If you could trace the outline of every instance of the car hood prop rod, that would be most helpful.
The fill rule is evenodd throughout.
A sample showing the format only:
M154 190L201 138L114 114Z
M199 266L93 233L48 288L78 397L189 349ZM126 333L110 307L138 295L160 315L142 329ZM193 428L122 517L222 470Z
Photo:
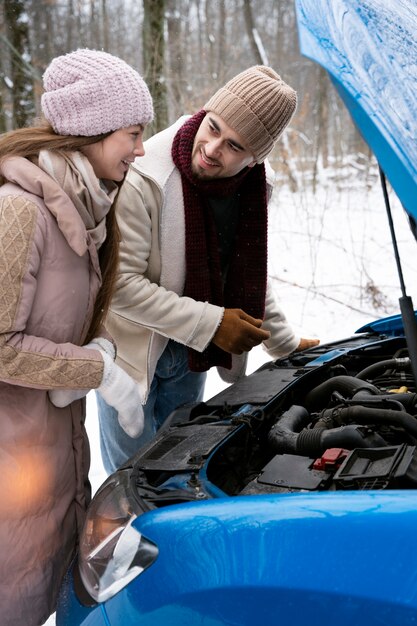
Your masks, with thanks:
M394 226L389 198L387 190L386 179L385 175L379 164L379 172L391 235L400 283L402 295L399 299L400 308L403 324L405 336L407 343L413 376L417 387L417 326L412 299L410 296L407 296L405 286Z

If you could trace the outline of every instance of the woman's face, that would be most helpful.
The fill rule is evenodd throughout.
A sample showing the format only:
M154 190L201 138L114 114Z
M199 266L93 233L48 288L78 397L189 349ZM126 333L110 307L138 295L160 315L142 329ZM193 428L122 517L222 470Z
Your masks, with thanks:
M127 173L130 164L134 161L136 157L144 155L143 140L142 141L144 129L142 125L135 125L115 131L110 135L101 141L83 147L82 151L90 162L98 179L103 179L115 181L122 181Z

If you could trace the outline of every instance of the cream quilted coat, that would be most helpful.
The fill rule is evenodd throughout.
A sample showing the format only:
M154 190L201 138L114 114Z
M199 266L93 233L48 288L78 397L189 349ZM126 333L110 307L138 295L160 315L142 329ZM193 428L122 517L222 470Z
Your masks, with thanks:
M60 583L73 555L77 537L89 497L88 471L90 454L84 428L85 400L78 401L65 408L55 408L48 399L47 390L53 388L96 388L102 379L103 363L97 352L80 348L89 325L95 298L101 282L97 254L81 219L70 199L50 177L26 159L16 157L8 160L6 175L10 182L0 187L0 514L0 626L36 626L43 623L54 609Z

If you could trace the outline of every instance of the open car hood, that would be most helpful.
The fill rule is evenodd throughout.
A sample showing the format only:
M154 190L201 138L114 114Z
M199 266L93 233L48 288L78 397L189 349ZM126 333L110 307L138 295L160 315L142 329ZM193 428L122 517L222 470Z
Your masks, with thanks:
M416 94L417 72L417 6L415 0L295 0L301 52L321 65L329 74L364 139L373 151L383 171L410 217L417 223L417 103Z

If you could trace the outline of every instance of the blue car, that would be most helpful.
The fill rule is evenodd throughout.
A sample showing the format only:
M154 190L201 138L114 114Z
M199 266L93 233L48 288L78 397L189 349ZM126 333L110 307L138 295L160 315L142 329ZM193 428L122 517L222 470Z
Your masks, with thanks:
M57 615L57 626L179 626L262 625L321 626L326 623L342 626L416 626L417 620L417 329L413 306L401 279L400 315L363 326L353 336L269 363L204 403L184 406L173 413L156 438L103 484L89 507L78 556L62 590ZM296 0L301 51L327 69L353 118L380 163L382 190L390 216L386 177L403 204L413 229L417 218L417 43L417 12L414 0Z

